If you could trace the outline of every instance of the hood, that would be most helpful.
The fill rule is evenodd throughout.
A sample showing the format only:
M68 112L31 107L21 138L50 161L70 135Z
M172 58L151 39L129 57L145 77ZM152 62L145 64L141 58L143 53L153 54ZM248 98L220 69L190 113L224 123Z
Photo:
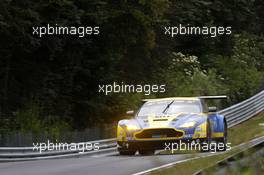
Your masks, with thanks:
M190 113L180 113L172 115L167 115L159 116L151 115L135 119L142 129L149 128L159 128L170 127L177 128L184 123L194 121L198 124L195 125L198 125L206 120L206 115L202 114Z

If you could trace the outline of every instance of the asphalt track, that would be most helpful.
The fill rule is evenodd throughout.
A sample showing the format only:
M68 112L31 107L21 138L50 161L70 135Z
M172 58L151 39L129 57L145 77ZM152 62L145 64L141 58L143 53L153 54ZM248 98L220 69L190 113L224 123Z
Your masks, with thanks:
M194 155L190 154L161 155L145 156L120 156L116 153L112 153L112 155L106 154L107 155L89 156L77 158L57 159L31 161L21 162L16 162L0 163L0 175L128 175L136 173L160 166L166 164L177 161L179 161L194 157ZM211 153L200 153L195 156L209 154Z

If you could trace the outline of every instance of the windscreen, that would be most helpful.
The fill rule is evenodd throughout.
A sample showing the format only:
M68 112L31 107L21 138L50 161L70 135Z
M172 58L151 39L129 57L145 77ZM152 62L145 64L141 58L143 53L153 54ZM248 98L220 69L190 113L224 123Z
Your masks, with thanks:
M159 101L151 102L147 102L142 106L137 115L139 117L143 117L151 115L171 115L179 113L200 113L201 111L201 109L200 104L198 100L168 100L164 101Z

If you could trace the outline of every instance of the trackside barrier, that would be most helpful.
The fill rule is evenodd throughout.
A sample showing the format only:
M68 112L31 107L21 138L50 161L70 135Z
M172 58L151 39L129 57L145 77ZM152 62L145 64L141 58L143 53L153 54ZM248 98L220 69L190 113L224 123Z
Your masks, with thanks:
M229 128L234 126L247 120L253 117L264 110L264 91L261 91L261 92L250 98L244 101L229 107L218 112L223 115L224 115L227 121L227 124Z
M66 146L63 145L60 145L60 147L54 147L57 148L52 151L50 150L42 150L41 154L39 151L39 150L34 149L34 147L0 147L0 160L6 158L8 159L13 158L26 158L39 157L56 156L70 154L76 154L76 155L80 154L80 152L77 148L77 150L64 150L62 149ZM86 143L93 144L97 143L99 147L98 153L99 152L103 150L106 150L110 148L116 147L116 139L114 138L110 139L98 140L95 141L85 142L76 143L75 145L80 145L79 149L82 149L82 145L83 147ZM96 153L96 151L90 150L91 151L83 150L86 152L92 152ZM71 145L73 144L69 144L69 148Z

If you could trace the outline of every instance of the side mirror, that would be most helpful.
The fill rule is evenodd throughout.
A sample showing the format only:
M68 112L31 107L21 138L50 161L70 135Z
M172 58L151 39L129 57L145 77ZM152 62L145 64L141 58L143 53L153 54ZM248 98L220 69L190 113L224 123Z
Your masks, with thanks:
M135 114L134 110L129 110L131 111L127 111L126 114L130 116L134 115Z
M208 108L208 112L217 112L217 107L213 106Z

